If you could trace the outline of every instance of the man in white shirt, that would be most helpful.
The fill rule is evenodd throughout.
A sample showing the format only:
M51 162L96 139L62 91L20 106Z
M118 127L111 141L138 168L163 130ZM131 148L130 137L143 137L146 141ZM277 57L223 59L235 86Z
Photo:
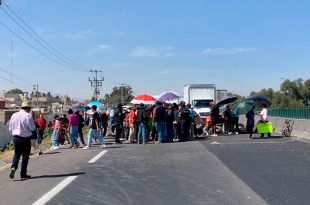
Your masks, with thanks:
M9 175L12 180L15 175L15 171L17 170L20 158L22 156L21 172L20 173L22 179L27 179L32 177L27 174L27 169L31 147L31 140L32 132L36 130L36 127L34 121L30 112L31 108L31 103L27 101L23 101L20 111L13 114L10 120L9 129L11 136L13 136L14 150L14 155L12 163L10 175Z

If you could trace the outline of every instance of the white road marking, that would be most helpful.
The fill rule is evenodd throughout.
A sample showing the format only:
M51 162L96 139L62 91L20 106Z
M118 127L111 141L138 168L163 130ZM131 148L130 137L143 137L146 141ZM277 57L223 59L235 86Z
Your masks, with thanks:
M32 205L43 205L45 204L56 195L63 189L68 185L75 179L78 177L76 176L69 176L50 191L44 195L38 200Z
M90 160L89 162L88 160L88 163L93 164L94 163L99 159L106 153L108 152L108 150L104 150Z

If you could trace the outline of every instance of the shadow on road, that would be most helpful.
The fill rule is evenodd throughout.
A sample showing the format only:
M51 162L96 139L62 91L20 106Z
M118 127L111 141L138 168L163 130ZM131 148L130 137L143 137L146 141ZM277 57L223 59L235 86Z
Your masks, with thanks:
M29 179L34 179L49 178L53 178L66 177L73 176L77 176L85 174L85 172L73 172L75 173L62 174L52 175L48 175L34 176Z
M60 153L62 152L56 152L58 151L54 152L51 152L43 153L43 155L51 155Z
M260 134L257 134L253 139L259 140L259 139L263 140L266 139L264 140L269 139L275 139L286 138L283 136L272 136L269 138L267 138L266 134L263 139L262 137L261 139Z

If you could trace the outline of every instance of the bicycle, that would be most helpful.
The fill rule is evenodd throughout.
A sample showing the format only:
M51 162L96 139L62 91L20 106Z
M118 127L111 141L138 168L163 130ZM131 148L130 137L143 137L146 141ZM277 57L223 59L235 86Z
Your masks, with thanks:
M284 125L281 131L281 134L286 137L290 137L293 130L294 120L291 120L287 119L284 121Z

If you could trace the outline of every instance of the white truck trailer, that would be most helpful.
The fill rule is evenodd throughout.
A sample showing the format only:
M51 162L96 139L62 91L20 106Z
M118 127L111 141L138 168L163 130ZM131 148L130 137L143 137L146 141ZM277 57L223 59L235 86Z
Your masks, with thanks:
M197 112L202 118L206 118L206 117L211 110L210 107L210 102L215 102L216 100L216 88L215 84L189 84L184 86L184 102L186 103L190 103L192 106L195 112Z

